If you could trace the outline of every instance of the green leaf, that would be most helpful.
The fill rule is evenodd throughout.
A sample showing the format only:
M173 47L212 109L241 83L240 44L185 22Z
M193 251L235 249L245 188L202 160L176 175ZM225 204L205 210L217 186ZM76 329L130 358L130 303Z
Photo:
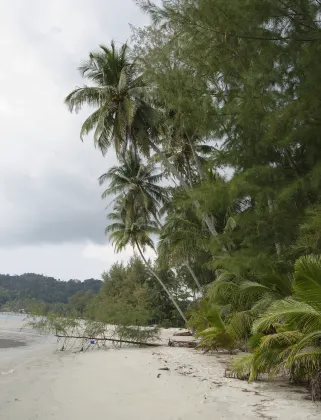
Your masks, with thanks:
M295 280L294 287L294 291L296 296L312 306L321 310L321 257L317 256L309 255L310 256L305 256L298 259L295 265L295 272L294 276Z

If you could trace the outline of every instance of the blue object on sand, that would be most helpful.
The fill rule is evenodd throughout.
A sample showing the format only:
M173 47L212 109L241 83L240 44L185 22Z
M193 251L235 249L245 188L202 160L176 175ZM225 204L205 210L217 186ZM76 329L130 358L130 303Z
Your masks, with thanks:
M90 344L95 344L95 340L90 340Z

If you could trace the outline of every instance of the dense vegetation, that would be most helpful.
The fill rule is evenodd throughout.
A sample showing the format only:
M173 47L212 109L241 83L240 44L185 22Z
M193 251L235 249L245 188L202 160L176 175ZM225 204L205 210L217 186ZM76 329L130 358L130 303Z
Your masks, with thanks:
M177 312L173 303L161 286L155 282L153 276L138 257L133 257L127 265L121 264L114 264L109 271L103 274L104 284L100 292L95 298L90 301L85 313L86 317L93 320L108 323L126 325L146 325L157 324L164 327L173 326L180 326L184 325ZM187 292L179 288L177 279L174 273L167 273L161 270L158 275L165 282L175 298L182 302L182 309L186 311L188 300L192 298Z
M150 275L140 260L132 257L128 264L115 264L106 272L102 276L103 281L92 279L81 281L77 280L59 281L53 278L31 273L18 276L0 275L0 311L18 311L22 310L28 313L53 314L71 317L84 317L93 320L112 323L129 324L133 322L140 325L145 325L155 323L165 326L173 325L178 326L182 325L173 305L164 292L151 280ZM169 274L161 271L160 276L167 282L168 286L177 288L176 273ZM184 291L176 290L174 294L184 301L184 309L186 309L187 303L192 296Z
M295 381L309 381L315 397L321 398L321 332L321 204L321 27L320 23L321 3L317 0L165 0L157 7L149 1L139 1L140 6L153 19L150 27L134 28L130 48L126 43L117 49L114 43L92 52L79 69L87 84L74 90L65 98L70 110L75 112L87 104L94 110L81 127L81 137L93 132L94 144L104 154L113 147L119 160L119 165L100 178L102 184L109 183L103 198L110 196L113 206L106 231L117 251L131 245L145 265L150 277L174 305L181 319L198 332L203 349L243 349L249 353L234 362L231 373L251 380L262 374L286 373ZM140 304L141 312L130 317L148 319L150 306L143 277L134 277L132 299L122 296L130 314ZM105 284L98 304L92 310L103 314L114 303ZM187 300L174 290L193 292L197 299L186 312ZM156 250L157 258L153 265L145 258L146 247ZM169 281L174 270L173 283Z

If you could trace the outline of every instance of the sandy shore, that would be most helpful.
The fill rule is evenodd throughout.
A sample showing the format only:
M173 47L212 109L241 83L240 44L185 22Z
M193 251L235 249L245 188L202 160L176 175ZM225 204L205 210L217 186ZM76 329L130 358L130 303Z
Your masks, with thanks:
M40 419L45 420L56 418L60 420L99 418L118 420L136 419L143 420L193 420L198 418L203 420L224 419L281 419L302 420L321 419L321 405L312 403L308 398L308 394L303 388L289 387L286 383L278 382L268 384L262 382L251 384L237 380L224 378L225 363L228 355L203 355L189 349L167 347L142 349L124 348L120 350L92 351L75 354L55 351L55 343L43 337L31 337L29 331L28 346L4 350L0 348L0 419L13 420L23 419L28 420ZM17 322L7 321L6 326L7 335L11 327L16 328ZM0 337L4 338L3 325L0 319ZM12 353L4 362L3 353Z

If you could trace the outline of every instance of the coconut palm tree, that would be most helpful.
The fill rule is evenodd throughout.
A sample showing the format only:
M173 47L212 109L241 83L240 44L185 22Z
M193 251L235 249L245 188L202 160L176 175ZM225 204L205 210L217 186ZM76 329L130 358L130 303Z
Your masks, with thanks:
M125 206L128 210L133 206L138 206L145 211L148 218L151 214L158 223L158 212L161 205L165 203L167 196L166 190L164 187L157 185L162 178L163 174L157 171L155 165L151 163L145 165L134 149L130 148L124 156L120 158L121 164L113 167L99 178L100 185L109 182L109 186L102 194L103 199L111 195L117 196L121 195L125 201Z
M89 80L90 84L82 87L77 87L65 98L65 102L68 106L71 112L80 110L84 105L88 105L96 109L83 123L80 136L82 137L94 130L94 144L99 147L103 154L113 145L118 156L123 153L129 143L142 148L146 151L148 135L148 127L146 123L150 117L151 109L143 99L145 85L141 76L136 73L134 62L129 59L128 52L128 47L127 43L117 49L113 41L110 47L100 45L100 51L90 53L89 58L80 65L79 70L82 77Z
M206 351L218 350L219 348L231 351L235 348L236 338L229 324L223 320L220 308L210 304L207 299L203 299L198 309L192 309L190 312L190 317L186 325L196 331L196 336L200 338L197 348L200 348Z
M313 392L313 383L320 391L321 381L321 299L321 256L310 255L302 257L296 261L294 274L293 295L282 300L277 300L254 322L253 333L262 335L254 349L253 353L235 361L233 368L236 373L246 372L250 380L256 379L257 375L267 373L272 376L280 372L288 371L292 379L307 379L311 381ZM316 396L321 399L321 394Z
M144 255L144 250L147 246L154 250L154 245L150 235L158 233L157 223L150 219L146 218L146 212L137 206L134 211L127 211L124 205L124 202L120 196L115 205L114 210L109 216L109 219L114 222L106 228L106 234L110 234L110 238L115 248L116 252L119 252L128 245L130 245L135 249L136 247L149 272L155 277L165 291L185 322L187 321L186 317L171 293L158 275L146 259Z
M159 220L158 212L162 203L164 205L168 198L167 189L156 184L162 179L163 173L155 173L156 168L154 163L144 164L133 148L130 148L124 157L121 157L121 165L112 167L107 173L102 175L99 179L100 185L105 182L109 182L109 187L102 193L102 198L112 195L122 196L124 205L128 211L135 211L136 206L146 213L148 219L151 215L157 223L159 228L163 228ZM187 268L198 288L201 289L201 286L195 273L187 259L187 255L181 256L183 263ZM175 251L172 248L169 252Z
M130 60L127 43L117 49L113 41L110 48L104 45L100 46L101 51L90 53L88 59L83 62L79 69L81 76L89 80L92 84L76 88L64 99L71 112L78 112L85 104L96 109L84 122L80 134L81 138L90 132L94 130L94 142L104 155L112 145L118 157L124 154L127 149L128 145L132 145L136 150L140 150L145 156L149 156L151 150L156 154L158 158L171 174L176 177L182 187L188 190L189 184L159 146L160 140L160 112L156 111L145 99L146 93L146 86L141 75L137 75L135 61ZM202 216L212 235L216 235L216 230L210 216L204 215ZM192 204L199 209L200 204L196 201Z
M256 318L266 311L272 303L283 299L292 295L292 280L291 276L283 275L270 271L269 273L257 275L251 272L243 273L236 273L224 269L216 271L217 279L208 287L207 296L212 305L221 307L235 336L240 342L244 342L250 337L252 325Z

